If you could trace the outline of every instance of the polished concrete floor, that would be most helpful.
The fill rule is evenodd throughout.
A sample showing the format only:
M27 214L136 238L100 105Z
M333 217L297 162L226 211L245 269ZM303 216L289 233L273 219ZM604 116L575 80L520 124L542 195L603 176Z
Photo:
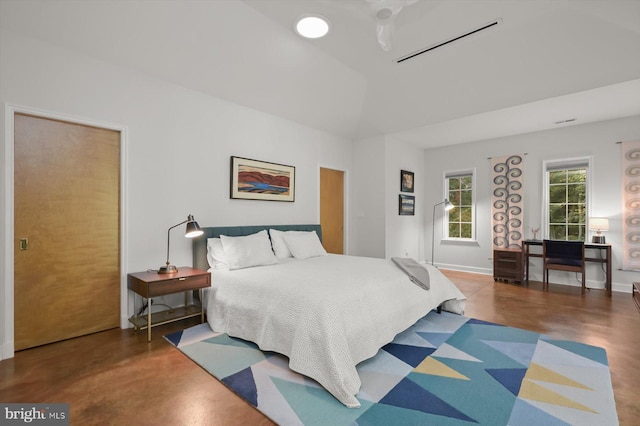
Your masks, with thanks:
M116 329L19 352L13 358L0 362L0 402L62 402L70 404L71 425L263 425L272 424L268 419L167 343L161 335L195 324L194 319L153 328L153 342L147 343L145 333ZM495 282L489 276L450 271L443 271L468 297L466 316L549 334L553 337L580 341L605 348L608 354L619 420L622 425L640 425L640 315L629 294L614 293L609 299L603 291L593 290L581 297L579 288L551 285L549 291L542 291L541 284L532 282L529 286Z

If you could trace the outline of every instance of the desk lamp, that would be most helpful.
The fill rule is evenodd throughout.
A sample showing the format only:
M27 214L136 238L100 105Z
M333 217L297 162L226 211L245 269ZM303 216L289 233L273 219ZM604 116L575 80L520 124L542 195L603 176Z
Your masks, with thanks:
M185 238L192 238L197 237L203 234L203 232L195 220L193 215L189 214L187 220L177 224L169 228L167 232L167 256L166 265L159 268L158 271L159 274L170 274L178 272L177 266L171 265L169 258L170 238L170 233L171 229L186 223Z

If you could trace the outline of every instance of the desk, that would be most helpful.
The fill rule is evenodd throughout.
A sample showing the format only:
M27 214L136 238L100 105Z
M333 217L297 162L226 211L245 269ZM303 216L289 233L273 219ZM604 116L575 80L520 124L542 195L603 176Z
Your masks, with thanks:
M612 286L612 253L610 244L603 244L585 243L585 251L590 250L598 250L600 254L600 257L587 257L585 254L585 261L590 262L606 264L606 271L605 288L608 296L611 296ZM528 284L529 278L529 261L530 257L542 258L542 253L530 253L530 246L538 246L542 247L544 241L540 240L524 240L525 273L526 277L525 279ZM604 256L602 256L603 250L604 252Z

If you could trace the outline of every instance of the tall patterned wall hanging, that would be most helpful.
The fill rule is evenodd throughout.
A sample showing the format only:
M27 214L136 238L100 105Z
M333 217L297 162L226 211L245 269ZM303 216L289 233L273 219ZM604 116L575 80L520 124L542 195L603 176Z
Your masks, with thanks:
M492 166L492 237L494 249L515 248L521 249L521 242L523 238L523 213L524 209L523 176L523 154L491 158Z
M640 141L622 142L622 196L623 200L622 213L623 253L622 266L623 270L627 270L640 271Z

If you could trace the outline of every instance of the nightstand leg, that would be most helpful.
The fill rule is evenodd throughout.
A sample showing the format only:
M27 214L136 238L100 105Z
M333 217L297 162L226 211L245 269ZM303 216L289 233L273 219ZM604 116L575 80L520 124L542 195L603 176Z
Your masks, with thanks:
M203 294L203 290L201 289L199 289L199 296L201 307L201 323L204 323L204 307Z
M147 324L148 342L152 341L151 340L151 330L152 326L151 321L151 300L149 299L147 299L148 306L147 311Z

